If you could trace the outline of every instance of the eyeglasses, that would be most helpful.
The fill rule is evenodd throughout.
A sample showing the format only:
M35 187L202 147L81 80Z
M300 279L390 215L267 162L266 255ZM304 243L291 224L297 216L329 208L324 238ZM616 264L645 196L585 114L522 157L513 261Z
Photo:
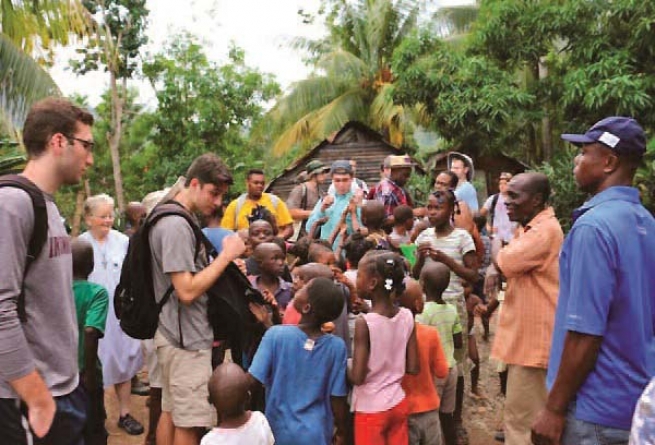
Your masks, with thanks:
M85 150L89 151L90 152L94 150L95 144L93 141L90 141L72 136L67 136L67 139L77 141L81 143Z
M110 220L115 219L115 216L112 214L109 214L105 215L91 215L94 217L103 220Z

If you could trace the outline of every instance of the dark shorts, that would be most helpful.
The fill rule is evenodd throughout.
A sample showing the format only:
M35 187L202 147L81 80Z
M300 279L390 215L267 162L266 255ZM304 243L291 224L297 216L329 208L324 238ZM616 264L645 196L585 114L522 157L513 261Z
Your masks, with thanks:
M72 393L55 398L57 409L53 423L47 435L39 440L29 429L27 419L27 408L15 399L0 399L0 440L3 444L20 445L26 445L30 443L37 445L84 445L83 431L86 419L87 397L83 389L79 385Z

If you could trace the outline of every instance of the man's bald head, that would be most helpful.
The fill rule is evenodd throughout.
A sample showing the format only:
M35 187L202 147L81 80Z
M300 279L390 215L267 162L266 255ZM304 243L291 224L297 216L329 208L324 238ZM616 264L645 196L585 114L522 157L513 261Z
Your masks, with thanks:
M532 195L539 196L541 197L541 203L545 206L550 198L551 190L548 178L545 174L534 172L526 172L515 176L509 181L518 187Z
M420 278L424 290L428 299L433 300L439 298L447 288L450 282L450 269L442 263L434 262L427 262L421 271Z
M247 375L242 368L234 363L223 363L215 369L209 381L208 385L210 401L214 406L220 418L227 418L237 416L245 411L249 396L249 380Z

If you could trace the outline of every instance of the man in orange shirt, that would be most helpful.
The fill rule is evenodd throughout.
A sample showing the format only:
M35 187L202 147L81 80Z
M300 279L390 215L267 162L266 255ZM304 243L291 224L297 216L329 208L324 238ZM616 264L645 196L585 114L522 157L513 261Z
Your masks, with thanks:
M509 218L523 226L508 245L498 250L499 240L495 240L492 249L493 266L488 268L486 286L489 295L496 295L499 271L506 277L507 287L503 306L492 351L492 356L508 364L507 394L505 404L505 442L510 445L527 445L531 443L530 430L535 417L544 406L547 398L546 375L559 288L559 270L558 259L563 239L563 232L552 208L548 206L550 187L547 177L539 173L524 173L514 177L508 184L506 203ZM485 311L490 314L497 305L497 300L492 299Z
M449 373L448 363L436 328L416 323L416 330L420 368L419 374L415 375L405 374L402 383L409 409L409 445L441 445L441 431L439 419L439 410L440 400L434 380L436 378L445 378ZM423 311L424 302L422 288L416 280L407 280L406 289L400 300L401 306L411 310L414 315Z

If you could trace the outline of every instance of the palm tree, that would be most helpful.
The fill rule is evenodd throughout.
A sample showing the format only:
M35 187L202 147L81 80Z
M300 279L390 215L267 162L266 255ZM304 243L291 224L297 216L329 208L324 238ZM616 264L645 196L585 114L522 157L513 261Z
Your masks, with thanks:
M267 116L274 124L274 131L279 135L273 147L273 152L278 155L285 153L298 144L305 148L312 143L322 139L338 129L350 120L359 120L382 132L392 144L403 145L408 119L408 111L394 104L392 99L393 77L390 67L393 52L405 36L415 28L419 11L416 3L404 0L359 0L353 3L342 0L332 2L334 8L328 19L329 36L321 41L299 41L298 45L314 52L315 73L308 78L292 85L291 92L279 100Z
M30 1L16 0L5 0L0 2L0 128L10 134L16 134L16 130L22 123L32 103L41 98L60 93L58 87L42 66L52 63L54 44L68 44L71 35L83 33L87 27L81 4L79 0L34 0Z

